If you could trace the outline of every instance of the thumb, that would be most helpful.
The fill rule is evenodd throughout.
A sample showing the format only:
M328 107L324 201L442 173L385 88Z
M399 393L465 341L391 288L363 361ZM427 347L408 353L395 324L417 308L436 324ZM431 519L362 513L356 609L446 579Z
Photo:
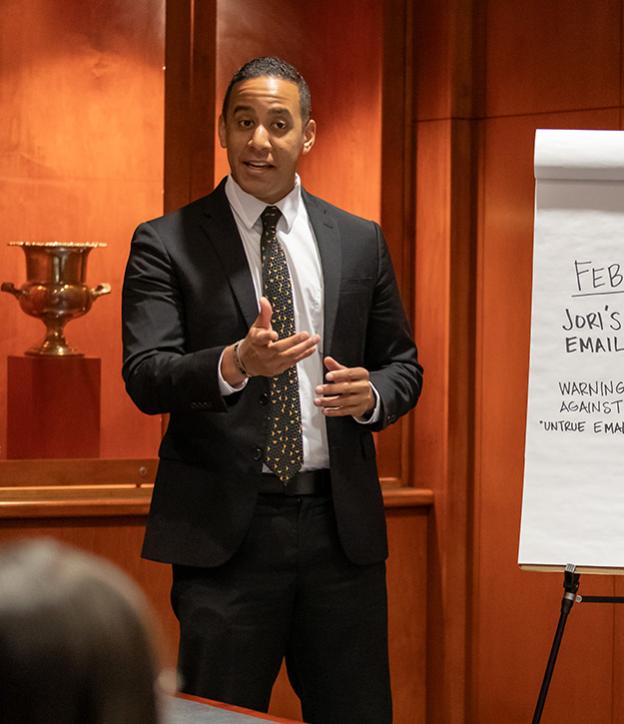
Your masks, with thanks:
M345 369L347 368L338 362L330 356L326 356L324 359L324 364L326 368L330 371Z
M259 301L260 305L260 310L258 315L252 326L268 329L271 329L272 307L270 303L266 297L262 296Z

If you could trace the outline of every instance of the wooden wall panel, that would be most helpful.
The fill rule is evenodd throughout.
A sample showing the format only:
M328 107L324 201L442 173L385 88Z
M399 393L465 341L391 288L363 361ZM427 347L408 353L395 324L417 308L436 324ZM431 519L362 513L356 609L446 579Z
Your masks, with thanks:
M71 322L66 330L70 341L88 354L103 357L102 456L107 457L153 456L159 439L159 420L141 415L131 404L123 390L120 374L120 286L131 234L138 222L162 212L162 182L164 1L96 3L68 2L61 4L48 0L8 1L3 3L0 36L0 212L3 222L0 232L0 262L5 280L21 285L26 277L22 251L5 245L11 239L80 241L93 240L106 242L109 248L94 251L89 258L89 285L110 281L114 292L98 301L86 318ZM3 321L0 340L1 355L20 354L43 334L43 323L25 316L14 299L2 293L0 302ZM5 406L0 409L0 458L5 457ZM4 358L0 367L0 391L7 385Z
M180 0L167 8L166 16L166 39L165 55L166 61L164 115L164 212L170 212L211 191L213 187L214 147L212 140L216 132L213 110L215 88L216 0Z
M477 335L475 500L475 557L472 706L470 722L525 722L530 718L537 697L559 613L563 575L521 572L516 565L520 515L529 352L534 189L533 148L535 128L618 128L620 120L620 3L604 3L591 7L581 3L530 4L513 29L508 26L510 5L489 3L486 24L487 71L483 82L487 91L486 118L481 125L480 147L481 155L477 282ZM545 710L544 721L613 722L620 720L614 711L619 653L614 648L614 607L580 605L572 610ZM600 591L608 595L615 589L612 577L581 577L581 591L587 594ZM547 113L554 109L571 109L566 113Z
M530 324L534 186L533 173L533 146L536 127L573 128L616 128L618 121L617 110L484 120L482 134L482 199L479 241L478 284L477 456L475 468L476 552L475 631L475 722L527 722L534 708L557 621L562 590L562 574L522 572L516 564L520 520ZM612 703L613 615L609 607L587 606L573 609L547 704L550 718L560 712L570 722L609 722ZM583 577L584 593L613 588L613 579Z
M415 64L415 84L414 93L416 101L415 117L418 121L447 119L451 117L453 104L452 65L453 40L448 15L440 11L441 3L437 0L424 0L417 5L414 23L414 43L418 54L422 54L421 62Z
M415 137L413 132L414 104L414 46L413 5L405 0L388 0L384 3L383 20L382 104L381 125L381 187L380 192L381 224L392 258L403 305L417 340L419 331L414 328L415 319L414 302L414 277L412 270L414 266L415 252L413 241L416 216L414 204L415 168ZM378 456L381 462L380 470L387 483L395 485L413 484L414 468L411 447L413 424L413 414L402 419L397 426L377 436Z
M472 429L469 420L472 392L471 350L472 340L472 315L471 182L472 122L449 119L438 121L422 121L417 124L417 146L415 295L416 325L423 363L428 372L423 397L415 412L412 452L415 486L432 486L436 502L429 540L430 558L428 585L430 616L428 622L428 722L462 722L465 705L467 629L466 624L468 587L470 572L468 479L470 467ZM458 198L454 191L458 187L465 191Z
M616 107L620 104L621 0L601 0L589 3L582 0L529 0L523 3L521 12L513 0L496 0L485 4L487 34L486 53L487 81L484 85L486 97L485 115L489 117L525 113L538 113L588 108Z
M474 160L474 123L470 117L473 104L473 3L457 0L443 3L419 2L414 11L416 144L414 302L417 335L426 371L424 395L415 412L412 451L415 484L433 487L436 502L429 536L427 722L450 724L464 722L470 662L468 620L471 573L470 527L471 498L469 485L471 472L474 309L474 210L476 195Z
M529 2L520 9L508 2L425 2L415 8L416 78L416 189L415 312L423 360L430 371L424 397L415 417L414 440L415 481L421 485L428 479L437 496L430 536L428 690L430 722L526 722L533 711L559 611L562 576L521 572L516 565L521 496L530 315L533 203L533 135L536 127L618 128L621 124L621 40L622 2ZM572 610L544 721L613 722L622 719L622 665L617 643L622 640L622 613L608 606L599 609L585 606ZM586 593L615 590L613 578L582 578ZM469 339L454 347L456 335L468 324ZM468 289L460 287L467 267L473 275ZM462 410L474 435L462 428ZM461 298L469 305L467 318L462 315ZM466 471L474 471L474 488ZM462 384L471 390L462 397Z
M471 116L475 100L474 73L480 59L472 56L475 39L475 2L470 0L422 0L414 5L414 43L419 61L415 65L415 87L414 92L416 103L415 116L419 121L448 119L452 117L465 119Z
M383 23L384 27L383 42L381 126L381 183L380 187L381 223L392 257L403 303L410 320L414 321L413 298L413 269L415 252L413 242L415 222L414 199L415 175L415 139L412 126L416 107L414 100L414 50L413 9L410 3L403 0L387 0L384 4Z
M449 322L449 255L448 240L451 222L449 209L451 174L451 136L452 122L448 120L422 122L417 123L416 142L417 147L416 208L417 239L415 265L418 270L415 311L415 326L419 332L419 352L427 375L425 391L415 412L415 441L417 452L415 463L415 484L422 486L442 487L446 474L447 404L448 378L446 370L447 340L446 336Z
M387 517L390 556L387 565L389 608L389 625L390 659L395 724L425 724L427 720L427 587L424 582L429 579L428 560L428 542L430 509L423 508L400 508L388 510Z

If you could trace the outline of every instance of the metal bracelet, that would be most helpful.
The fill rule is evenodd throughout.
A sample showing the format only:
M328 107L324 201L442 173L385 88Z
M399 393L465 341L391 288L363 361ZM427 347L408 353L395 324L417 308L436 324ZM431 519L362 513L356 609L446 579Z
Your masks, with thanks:
M234 359L235 364L238 369L245 377L249 378L250 376L246 370L241 360L239 352L239 347L243 340L241 339L236 342L233 347Z

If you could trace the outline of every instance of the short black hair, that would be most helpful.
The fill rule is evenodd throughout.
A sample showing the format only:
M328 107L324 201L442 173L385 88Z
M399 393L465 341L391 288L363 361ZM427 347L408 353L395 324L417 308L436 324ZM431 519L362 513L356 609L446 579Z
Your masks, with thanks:
M301 109L301 114L304 124L311 118L311 96L308 84L296 68L280 58L273 56L263 56L251 59L238 69L231 78L224 97L222 109L222 115L225 120L232 89L236 83L253 78L265 76L274 77L293 82L298 86Z

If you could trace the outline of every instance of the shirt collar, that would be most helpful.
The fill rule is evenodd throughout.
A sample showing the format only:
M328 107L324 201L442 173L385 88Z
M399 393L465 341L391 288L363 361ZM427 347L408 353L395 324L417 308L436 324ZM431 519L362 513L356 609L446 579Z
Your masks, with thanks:
M231 207L245 227L250 230L258 223L259 219L267 204L244 191L233 178L230 174L226 179L225 192ZM285 224L287 233L291 230L297 216L301 202L301 184L300 177L296 173L294 187L287 195L272 205L278 207L282 213L282 218L279 222Z

